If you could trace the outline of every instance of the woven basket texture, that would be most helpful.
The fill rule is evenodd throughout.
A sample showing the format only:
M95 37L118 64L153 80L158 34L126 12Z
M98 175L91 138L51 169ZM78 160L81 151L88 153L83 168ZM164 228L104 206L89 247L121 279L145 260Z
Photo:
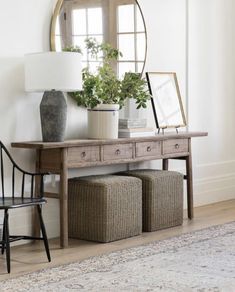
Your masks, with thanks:
M143 206L143 231L148 232L154 231L171 227L181 225L183 222L183 174L173 171L167 171L147 169L141 170L134 170L122 173L122 175L126 175L131 176L138 178L142 180Z
M103 175L101 176L93 176L69 179L68 186L68 203L69 225L69 237L101 242L109 242L133 236L138 235L142 232L142 183L140 179L133 177L129 177L109 175Z

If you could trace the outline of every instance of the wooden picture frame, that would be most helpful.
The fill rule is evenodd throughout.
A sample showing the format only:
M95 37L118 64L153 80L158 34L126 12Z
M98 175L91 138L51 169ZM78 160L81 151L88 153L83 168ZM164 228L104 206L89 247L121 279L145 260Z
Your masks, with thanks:
M174 128L185 127L187 124L180 92L177 76L175 72L146 72L146 76L149 90L151 96L151 100L156 126L159 129Z

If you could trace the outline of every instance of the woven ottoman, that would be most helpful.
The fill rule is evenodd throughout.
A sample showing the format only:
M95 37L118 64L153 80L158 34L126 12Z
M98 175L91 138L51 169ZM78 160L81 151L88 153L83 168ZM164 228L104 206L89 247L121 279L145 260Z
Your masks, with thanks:
M122 173L122 175L126 175L131 176L142 179L143 207L143 231L148 232L154 231L179 225L183 224L183 175L177 172L172 171L150 170L135 170Z
M142 183L140 179L134 177L130 177L110 175L103 175L101 176L94 176L69 179L68 186L68 203L69 225L68 227L69 237L101 242L109 242L141 234L142 230Z

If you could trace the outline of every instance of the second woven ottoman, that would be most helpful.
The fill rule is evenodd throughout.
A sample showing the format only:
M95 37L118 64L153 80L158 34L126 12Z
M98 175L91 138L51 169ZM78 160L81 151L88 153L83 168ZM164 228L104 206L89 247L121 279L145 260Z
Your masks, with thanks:
M138 235L142 232L142 183L140 179L133 177L106 175L102 175L100 176L93 176L69 179L68 187L68 191L69 237L101 242L109 242L133 236Z
M150 232L183 224L183 175L177 172L173 171L166 171L146 169L144 170L134 170L122 173L122 175L127 175L133 177L139 178L142 180L143 198L143 231Z

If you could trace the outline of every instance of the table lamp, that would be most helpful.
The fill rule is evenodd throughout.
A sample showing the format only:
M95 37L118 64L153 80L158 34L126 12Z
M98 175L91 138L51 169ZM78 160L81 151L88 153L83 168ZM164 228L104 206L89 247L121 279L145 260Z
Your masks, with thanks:
M65 134L67 117L67 105L63 92L70 92L77 91L82 89L82 77L81 54L76 52L44 52L42 53L29 54L25 55L25 90L29 92L44 92L40 106L40 110L41 126L43 142L63 142Z

